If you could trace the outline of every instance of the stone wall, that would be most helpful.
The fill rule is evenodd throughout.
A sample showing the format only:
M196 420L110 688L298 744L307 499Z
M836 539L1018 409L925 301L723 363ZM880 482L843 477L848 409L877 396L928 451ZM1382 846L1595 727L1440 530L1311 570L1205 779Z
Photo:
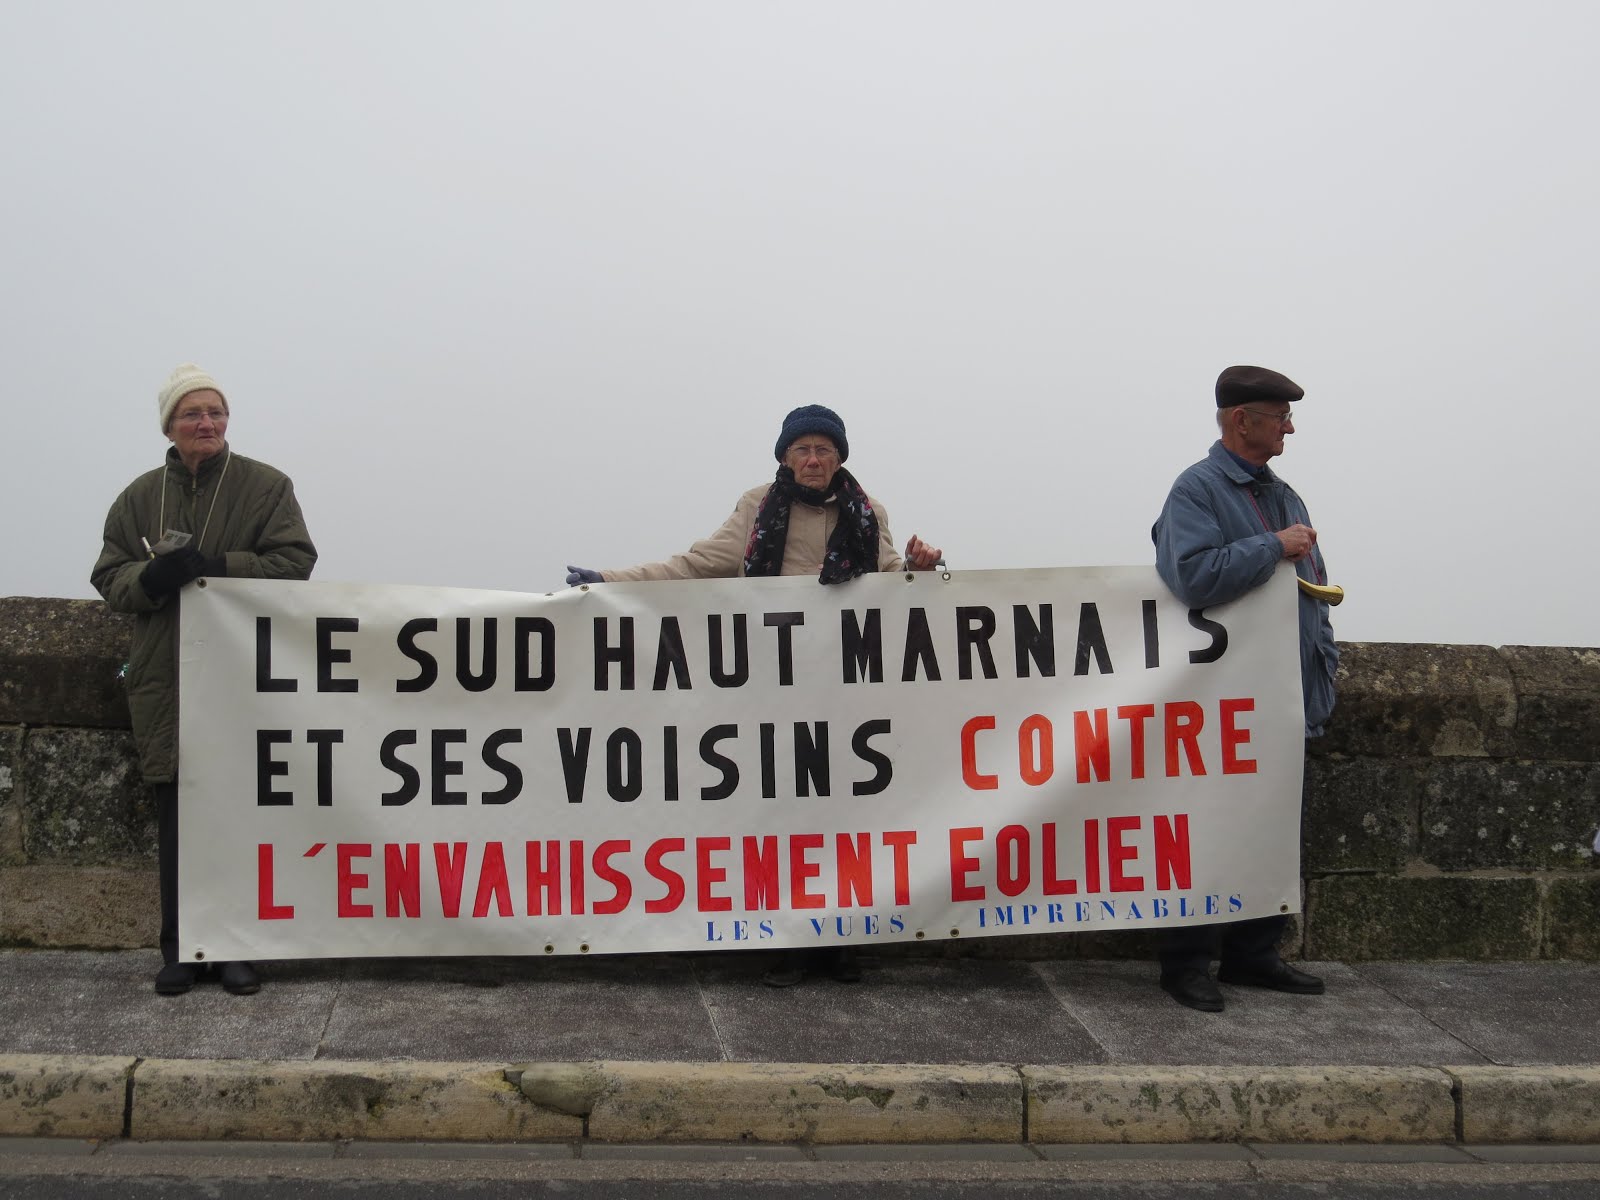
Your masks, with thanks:
M1600 959L1600 865L1592 847L1600 815L1600 649L1345 644L1336 714L1327 736L1312 743L1306 770L1303 862L1305 911L1295 930L1296 949L1308 958ZM152 945L156 923L154 808L139 779L118 671L125 658L129 623L97 602L12 597L0 599L0 945L125 947ZM1148 934L998 938L917 949L944 954L1145 955L1152 945Z

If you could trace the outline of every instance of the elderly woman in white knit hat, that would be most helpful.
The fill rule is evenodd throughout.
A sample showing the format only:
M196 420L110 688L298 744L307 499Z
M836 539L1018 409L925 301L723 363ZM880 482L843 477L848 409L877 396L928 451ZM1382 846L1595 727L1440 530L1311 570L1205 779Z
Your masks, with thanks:
M770 576L814 576L824 585L845 583L868 572L929 571L942 561L942 551L911 536L902 555L896 550L886 511L843 466L850 452L844 424L838 413L821 405L808 405L792 410L784 420L773 451L778 464L774 481L746 491L721 527L680 554L661 562L601 571L569 565L566 581L571 586L608 582ZM832 950L787 952L762 978L769 986L788 987L802 982L811 966L823 968L838 981L855 982L861 975L852 946Z
M103 546L90 580L112 609L136 615L127 675L130 713L144 780L153 787L157 810L163 964L154 989L163 996L187 992L201 976L199 965L178 960L177 630L182 588L200 576L307 579L317 558L289 478L272 467L232 452L226 437L231 410L216 380L193 363L176 368L158 394L159 427L171 443L163 465L136 478L116 499L105 521ZM215 969L227 991L246 995L260 990L256 970L247 962L228 962Z

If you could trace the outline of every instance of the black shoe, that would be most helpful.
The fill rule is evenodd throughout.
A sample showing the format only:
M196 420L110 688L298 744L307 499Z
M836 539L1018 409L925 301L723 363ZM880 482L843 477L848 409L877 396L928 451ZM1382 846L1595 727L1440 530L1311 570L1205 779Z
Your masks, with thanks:
M223 988L232 995L252 995L260 990L259 978L252 964L244 961L230 961L220 965L220 977Z
M807 973L807 954L803 951L795 950L784 953L777 964L762 975L762 981L767 987L784 988L796 986L803 981Z
M1325 992L1325 981L1278 959L1275 963L1259 967L1221 965L1218 975L1219 982L1234 986L1258 987L1293 994L1319 995Z
M841 947L832 953L828 966L829 974L833 980L845 983L859 982L863 976L856 950L849 946Z
M165 963L156 977L154 988L158 995L180 995L190 991L199 976L199 969L195 964L184 962Z
M1180 1004L1195 1010L1205 1012L1221 1012L1224 1008L1224 998L1207 971L1192 968L1182 970L1172 975L1163 974L1160 986Z

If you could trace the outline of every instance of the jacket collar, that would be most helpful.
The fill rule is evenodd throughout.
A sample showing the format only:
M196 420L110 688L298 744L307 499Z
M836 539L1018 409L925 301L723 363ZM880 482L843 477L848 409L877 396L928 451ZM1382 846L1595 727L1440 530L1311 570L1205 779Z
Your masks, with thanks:
M1208 456L1230 481L1239 486L1260 483L1277 483L1277 478L1268 465L1263 465L1258 472L1253 472L1247 467L1223 445L1219 438L1211 447Z
M178 453L176 446L170 446L166 455L167 468L181 473L183 477L190 477L202 482L209 481L222 467L231 453L231 448L225 440L220 451L200 463L198 471L191 476Z

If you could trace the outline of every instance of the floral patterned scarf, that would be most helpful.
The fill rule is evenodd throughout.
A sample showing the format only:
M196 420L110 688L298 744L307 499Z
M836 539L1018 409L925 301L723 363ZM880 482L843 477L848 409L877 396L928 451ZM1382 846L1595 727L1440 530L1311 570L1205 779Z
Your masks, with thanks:
M829 538L819 578L822 585L845 582L867 572L878 570L879 525L867 495L850 472L840 467L825 491L799 485L791 468L780 464L774 482L760 502L745 553L744 568L746 576L776 576L781 573L792 502L797 499L806 504L822 506L831 496L838 506L839 519Z

